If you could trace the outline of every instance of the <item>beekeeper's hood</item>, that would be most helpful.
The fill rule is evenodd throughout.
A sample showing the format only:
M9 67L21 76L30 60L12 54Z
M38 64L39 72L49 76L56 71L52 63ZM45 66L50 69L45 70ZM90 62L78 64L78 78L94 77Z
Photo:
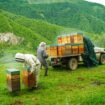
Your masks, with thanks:
M24 62L25 58L24 54L20 53L16 53L15 58L16 61L20 62Z
M45 49L46 49L46 43L45 42L41 42L39 45L40 48Z

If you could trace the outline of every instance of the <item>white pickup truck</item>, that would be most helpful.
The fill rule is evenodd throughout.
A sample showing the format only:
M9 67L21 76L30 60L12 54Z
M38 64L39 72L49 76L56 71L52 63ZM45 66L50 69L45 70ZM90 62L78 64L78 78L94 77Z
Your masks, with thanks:
M96 54L97 60L98 60L100 64L105 64L105 48L95 47L94 50Z

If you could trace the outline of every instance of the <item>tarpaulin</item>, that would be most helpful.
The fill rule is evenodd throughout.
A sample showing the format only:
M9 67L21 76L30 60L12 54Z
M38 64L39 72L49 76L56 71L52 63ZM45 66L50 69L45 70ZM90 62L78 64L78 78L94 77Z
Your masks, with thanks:
M99 63L96 58L96 55L94 50L94 46L90 39L85 36L84 37L83 39L84 43L84 47L85 51L83 55L82 55L84 63L87 67L93 67L98 65Z

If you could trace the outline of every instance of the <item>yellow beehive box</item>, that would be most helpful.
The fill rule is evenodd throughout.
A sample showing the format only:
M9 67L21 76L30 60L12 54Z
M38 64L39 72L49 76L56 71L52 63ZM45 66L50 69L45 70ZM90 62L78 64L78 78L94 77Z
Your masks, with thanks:
M61 45L59 45L58 48L58 56L61 57L65 55L65 45L63 44Z
M65 37L67 37L67 43L71 43L70 35Z
M50 55L50 46L47 46L46 51L46 52L48 55L49 57Z
M53 57L57 57L57 46L50 46L50 56Z
M62 50L62 56L66 55L65 54L65 46L63 44L61 48Z
M7 72L7 87L10 92L13 92L21 90L20 89L20 71L16 69L8 69Z
M74 36L74 43L83 43L83 35L79 34L75 35Z
M77 37L77 43L83 43L83 35L78 34Z
M64 44L68 43L67 38L67 36L63 36L62 39L62 44Z
M74 43L74 35L70 35L70 39L71 43Z
M79 54L79 46L75 45L74 44L71 48L72 50L72 54Z
M57 43L60 44L62 44L62 36L59 36L57 39Z
M65 44L65 55L70 55L72 53L71 50L71 45L69 44Z
M62 46L59 45L58 48L58 56L62 56Z
M35 74L33 72L30 76L30 71L28 70L23 70L22 73L22 82L24 85L25 86L30 89L32 88L36 85L36 81Z
M72 36L74 37L74 43L78 43L78 36L76 35Z
M84 53L84 44L80 44L82 45L79 45L79 51L80 55L82 53Z

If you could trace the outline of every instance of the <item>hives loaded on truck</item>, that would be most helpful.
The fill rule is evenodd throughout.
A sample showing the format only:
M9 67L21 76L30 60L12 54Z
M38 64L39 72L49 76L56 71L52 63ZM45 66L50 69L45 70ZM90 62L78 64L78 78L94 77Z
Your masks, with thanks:
M83 61L82 57L82 53L83 54L85 53L84 38L83 34L81 33L71 33L73 34L62 36L58 36L57 39L57 44L55 44L47 46L46 51L49 56L51 63L51 64L53 67L60 66L66 66L72 70L75 70L78 66L79 62ZM103 65L105 62L105 52L104 50L102 51L100 53L100 51L97 53L96 51L96 55L98 54L98 58L97 58Z

